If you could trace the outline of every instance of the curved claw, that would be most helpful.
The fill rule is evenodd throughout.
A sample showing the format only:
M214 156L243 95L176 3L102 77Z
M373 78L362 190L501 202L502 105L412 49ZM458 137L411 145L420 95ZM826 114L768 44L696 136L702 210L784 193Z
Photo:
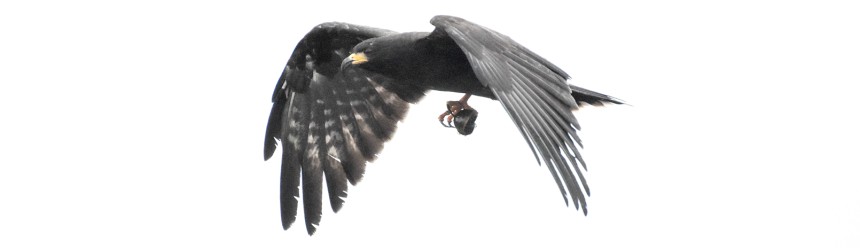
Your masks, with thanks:
M453 115L454 114L450 111L444 111L438 118L439 122L442 126L450 128L454 127L451 123L451 118ZM444 121L447 116L448 118L448 124L446 125Z
M452 128L455 126L452 126L451 122L448 122L447 126L443 120L439 120L439 122L443 127Z

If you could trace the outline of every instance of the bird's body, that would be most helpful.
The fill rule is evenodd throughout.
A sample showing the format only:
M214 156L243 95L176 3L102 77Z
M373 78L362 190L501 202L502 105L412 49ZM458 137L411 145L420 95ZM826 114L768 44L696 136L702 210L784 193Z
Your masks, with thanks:
M380 37L373 40L375 46L383 45L387 46L386 53L376 58L385 58L385 60L375 60L374 64L364 68L390 77L400 84L409 84L427 90L433 90L463 93L467 93L490 98L494 98L489 89L481 84L473 71L465 54L455 42L445 37L434 37L428 32L407 32Z
M321 219L322 180L324 175L333 211L339 210L346 196L347 182L356 184L363 174L366 163L373 160L393 134L398 121L404 118L410 103L415 103L429 90L457 92L466 94L448 114L469 113L471 125L466 134L471 133L477 113L466 104L469 95L475 95L498 100L514 121L540 163L547 165L567 204L570 196L576 207L585 210L585 197L589 190L580 168L586 169L576 144L582 145L576 133L579 126L571 111L577 108L578 102L597 103L622 103L618 99L565 83L569 76L559 68L505 36L491 30L456 17L437 16L430 21L437 28L432 32L397 33L385 30L343 23L324 23L311 30L296 47L275 89L272 108L266 133L265 158L270 158L276 149L277 139L283 146L281 185L282 221L286 230L296 219L300 181L307 229L311 235Z

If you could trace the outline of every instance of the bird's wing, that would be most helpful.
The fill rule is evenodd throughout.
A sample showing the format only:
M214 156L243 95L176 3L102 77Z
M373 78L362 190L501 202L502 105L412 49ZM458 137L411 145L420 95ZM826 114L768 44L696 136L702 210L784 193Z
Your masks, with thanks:
M302 184L303 204L306 228L312 235L321 218L323 177L324 175L332 208L335 212L340 209L347 194L347 182L354 184L360 180L365 170L365 162L372 161L393 134L397 124L406 114L409 102L417 101L424 92L419 90L388 87L394 84L387 78L352 67L341 72L340 64L353 46L365 39L391 34L390 31L342 23L324 23L314 28L298 43L281 76L274 91L272 107L265 136L264 157L267 161L276 150L277 140L282 144L281 203L282 223L285 230L296 220L300 179Z
M456 17L446 16L436 16L430 22L437 28L429 35L437 38L446 36L455 41L466 55L474 72L481 83L492 91L514 122L534 153L538 163L546 164L567 203L569 194L575 206L587 214L585 198L590 192L583 175L585 165L576 145L582 146L577 134L579 126L572 112L578 106L571 94L571 89L565 81L570 77L559 68L506 36L489 29Z

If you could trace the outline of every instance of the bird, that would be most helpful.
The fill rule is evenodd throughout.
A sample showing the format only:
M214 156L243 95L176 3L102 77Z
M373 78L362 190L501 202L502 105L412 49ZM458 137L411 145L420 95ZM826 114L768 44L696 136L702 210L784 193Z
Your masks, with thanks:
M264 160L269 160L281 143L280 205L282 226L287 231L296 220L301 198L307 233L312 236L321 222L324 179L331 208L335 213L342 208L349 184L355 185L361 180L368 162L372 162L382 150L385 142L391 139L399 122L404 119L410 105L417 103L429 90L463 93L462 99L447 102L445 112L437 118L445 127L455 127L460 134L469 135L476 127L477 111L467 104L472 95L497 100L516 125L540 165L547 167L566 204L571 202L587 216L585 196L591 194L582 171L587 169L579 150L583 145L577 134L580 126L573 113L581 105L626 104L620 99L567 83L570 76L560 68L503 34L459 17L439 15L429 21L435 28L430 32L400 32L340 22L326 22L313 27L297 44L278 80L272 98L272 106L265 133Z

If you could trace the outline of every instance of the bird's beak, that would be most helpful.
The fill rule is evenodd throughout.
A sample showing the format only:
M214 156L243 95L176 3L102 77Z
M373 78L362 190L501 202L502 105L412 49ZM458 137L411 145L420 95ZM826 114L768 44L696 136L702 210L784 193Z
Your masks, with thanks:
M364 63L368 62L368 60L365 54L361 52L357 53L354 53L349 56L342 61L341 67L341 71L352 65L355 65Z

